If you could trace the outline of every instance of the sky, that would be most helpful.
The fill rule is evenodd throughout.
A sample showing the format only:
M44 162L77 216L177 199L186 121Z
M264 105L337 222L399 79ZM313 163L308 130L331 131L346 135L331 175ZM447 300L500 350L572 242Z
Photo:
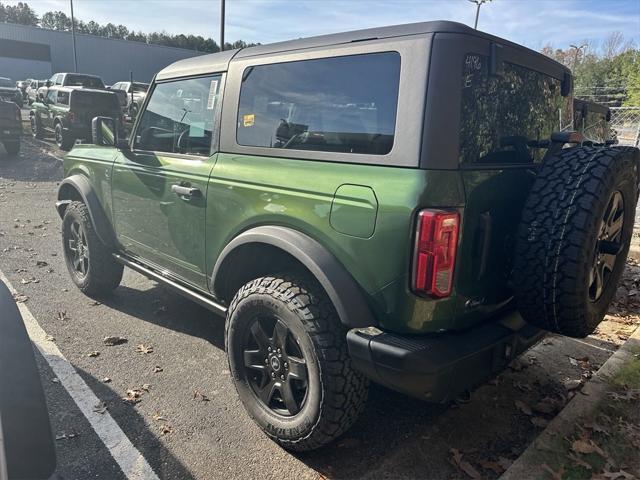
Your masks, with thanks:
M454 20L472 26L475 14L475 5L466 0L226 0L226 41L243 40L249 42L268 43L296 38L381 26L432 20ZM481 6L479 29L535 49L551 44L556 47L566 47L570 44L587 40L596 45L603 41L612 31L619 31L640 46L640 0L494 0ZM220 0L74 0L74 12L77 18L85 21L110 22L145 32L156 31L201 35L219 40ZM61 10L69 14L69 0L25 0L39 15L50 10ZM0 0L4 4L16 4L16 0Z

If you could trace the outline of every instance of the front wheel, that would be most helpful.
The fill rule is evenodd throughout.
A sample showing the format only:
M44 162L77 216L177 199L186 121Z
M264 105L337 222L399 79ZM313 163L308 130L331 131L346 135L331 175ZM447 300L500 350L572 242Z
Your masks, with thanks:
M347 350L346 333L329 298L313 277L297 276L292 278L263 277L252 281L243 286L234 297L228 310L225 339L230 368L238 394L247 411L266 434L286 448L301 451L315 449L332 441L352 426L363 409L367 396L368 382L364 376L353 369Z
M123 266L115 261L110 250L101 241L95 232L90 218L88 209L84 203L75 201L69 204L64 215L62 229L63 250L67 267L73 281L82 292L90 296L100 296L108 293L118 286L123 274Z

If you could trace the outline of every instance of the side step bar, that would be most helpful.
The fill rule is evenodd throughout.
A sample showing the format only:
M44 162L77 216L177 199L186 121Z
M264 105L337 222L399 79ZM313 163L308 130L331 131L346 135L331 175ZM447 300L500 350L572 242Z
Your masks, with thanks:
M203 293L197 292L185 286L138 263L132 261L118 254L113 254L113 257L120 263L143 275L164 285L183 296L195 302L213 312L226 317L227 308L223 305L217 302L211 297Z

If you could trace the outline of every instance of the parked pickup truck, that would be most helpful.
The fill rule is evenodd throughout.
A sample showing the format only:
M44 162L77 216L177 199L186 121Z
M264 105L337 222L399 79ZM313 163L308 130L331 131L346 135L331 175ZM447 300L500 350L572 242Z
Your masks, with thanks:
M144 274L225 317L225 342L231 376L244 407L265 433L288 449L305 450L321 447L349 429L364 408L369 380L431 402L448 402L492 376L550 331L576 337L588 336L602 319L614 294L628 252L638 194L639 150L589 140L565 127L572 122L572 74L566 67L532 50L453 22L430 22L350 32L222 52L178 61L157 73L127 140L109 117L93 119L93 145L77 145L66 157L56 206L62 219L62 244L69 273L80 290L91 296L106 295L120 284L124 266Z
M14 156L18 154L20 149L22 132L22 124L20 108L13 102L0 99L0 142L3 144L6 151L10 156Z

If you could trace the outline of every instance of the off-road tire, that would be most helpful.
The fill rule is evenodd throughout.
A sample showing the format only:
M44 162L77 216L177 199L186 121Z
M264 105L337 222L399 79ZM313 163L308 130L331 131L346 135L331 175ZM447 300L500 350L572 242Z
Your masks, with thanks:
M123 274L123 266L114 260L111 250L101 242L95 231L86 205L82 202L74 201L69 204L65 211L62 224L62 237L64 257L70 276L78 288L87 295L93 297L98 297L107 295L119 285ZM85 236L88 253L88 267L85 275L80 275L73 264L72 252L70 252L69 243L72 237L71 226L75 221L79 224Z
M4 147L8 155L12 157L18 155L20 150L21 143L20 140L17 140L11 141L8 140L3 142Z
M65 132L61 122L56 123L54 131L56 143L61 150L67 151L71 150L76 140L67 132Z
M573 337L583 337L591 333L602 320L614 295L628 255L638 195L638 168L640 157L637 149L626 147L576 147L563 150L547 159L538 173L524 207L518 233L514 262L514 283L518 308L526 321L547 330ZM621 232L616 243L622 245L615 258L607 257L612 267L606 281L600 282L599 297L593 295L593 278L603 246L601 240L606 210L610 207L615 192L619 192L623 200L624 209Z
M36 139L40 139L44 138L44 129L43 129L41 121L37 115L32 115L30 118L31 129L33 137Z
M283 275L258 278L244 285L235 295L228 310L225 332L225 341L229 364L237 392L248 413L267 435L286 449L301 451L316 449L334 440L352 426L364 408L368 392L368 380L360 373L353 369L346 345L346 329L341 323L333 305L323 289L314 278L306 274L290 276ZM275 413L260 400L251 386L243 359L243 341L254 317L265 313L283 319L294 336L307 363L308 379L307 395L298 413L294 416L284 417Z

